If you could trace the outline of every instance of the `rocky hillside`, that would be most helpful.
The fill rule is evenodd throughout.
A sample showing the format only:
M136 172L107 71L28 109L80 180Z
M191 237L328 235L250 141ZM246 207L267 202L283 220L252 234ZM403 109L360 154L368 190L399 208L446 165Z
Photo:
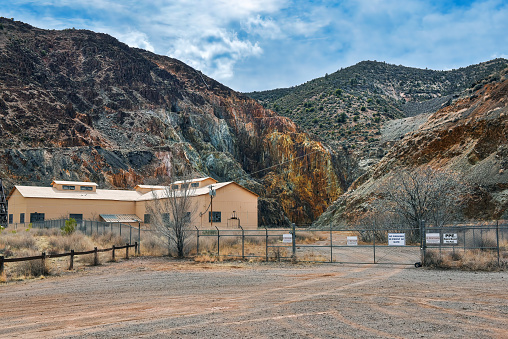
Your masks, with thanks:
M478 82L491 74L508 66L508 60L496 59L488 62L448 71L438 71L398 66L376 61L365 61L295 87L247 94L260 102L266 107L290 118L302 128L329 145L336 152L349 160L347 183L350 183L381 158L389 148L381 134L382 125L396 119L432 113L446 106L462 92L467 89L471 92L477 90L476 86L482 86Z
M349 191L338 199L318 221L319 225L339 224L359 216L367 209L375 191L393 171L399 168L410 169L429 165L433 167L450 169L461 174L473 187L474 192L472 202L465 212L466 216L471 218L508 219L508 68L476 83L473 91L466 91L447 106L432 114L426 120L416 123L417 127L407 133L398 140L382 160L354 182ZM392 126L389 133L397 134L397 129Z
M103 187L127 188L143 182L157 182L171 167L178 173L188 166L201 175L209 175L219 180L235 180L261 195L259 220L263 224L282 224L288 221L308 223L321 214L342 192L344 180L339 161L327 148L304 133L292 121L265 108L253 100L226 87L177 60L132 48L107 35L81 30L42 30L23 23L0 18L0 175L8 189L15 184L49 184L53 179L94 181Z

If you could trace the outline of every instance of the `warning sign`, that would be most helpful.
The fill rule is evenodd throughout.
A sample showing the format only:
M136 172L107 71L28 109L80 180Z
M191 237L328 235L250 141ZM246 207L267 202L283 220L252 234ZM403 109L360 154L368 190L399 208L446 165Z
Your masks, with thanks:
M358 240L357 236L347 236L347 246L357 246L358 244Z
M292 243L292 234L283 234L283 243Z
M426 233L426 243L429 244L440 244L440 233Z
M443 234L443 243L446 244L457 244L458 242L458 238L457 233L447 233Z
M391 246L405 246L405 233L388 233L388 245Z

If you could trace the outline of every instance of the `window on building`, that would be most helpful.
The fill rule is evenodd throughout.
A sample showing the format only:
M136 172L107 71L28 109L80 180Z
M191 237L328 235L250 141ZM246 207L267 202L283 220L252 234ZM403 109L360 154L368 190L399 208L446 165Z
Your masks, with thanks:
M172 185L171 188L174 189L179 189L179 185Z
M195 188L199 187L199 183L191 183L191 187Z
M191 220L191 212L186 212L186 214L184 218L185 223L186 222L190 222Z
M168 223L170 220L170 214L168 213L162 213L162 220L164 223Z
M149 214L144 214L144 223L146 224L150 224L150 219L151 215Z
M45 213L40 213L34 212L36 213L30 213L30 221L31 223L38 222L43 222L45 219Z
M80 186L80 189L86 191L92 191L93 189L93 187L91 186Z
M75 190L75 186L67 185L63 185L63 190Z
M189 184L182 184L181 187L183 189L185 189L189 187Z
M219 212L213 211L213 212L209 212L209 222L221 222L221 212ZM213 213L213 217L212 218L212 213Z
M69 218L75 219L73 220L79 221L83 220L83 214L71 214L70 213Z
M9 224L12 224L13 222L13 214L9 214Z
M20 213L20 223L25 223L25 213Z

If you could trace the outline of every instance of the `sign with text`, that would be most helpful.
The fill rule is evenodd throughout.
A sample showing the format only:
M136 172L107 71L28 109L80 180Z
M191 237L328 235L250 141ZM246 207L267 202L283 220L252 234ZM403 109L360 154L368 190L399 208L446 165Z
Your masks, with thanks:
M358 237L356 236L347 236L347 246L357 246L358 244Z
M457 233L444 233L443 236L443 243L446 244L458 244L458 237Z
M405 246L405 233L388 233L388 245L391 246Z
M283 243L292 243L292 234L283 234Z
M440 237L440 233L426 233L426 243L429 244L440 244L441 241Z

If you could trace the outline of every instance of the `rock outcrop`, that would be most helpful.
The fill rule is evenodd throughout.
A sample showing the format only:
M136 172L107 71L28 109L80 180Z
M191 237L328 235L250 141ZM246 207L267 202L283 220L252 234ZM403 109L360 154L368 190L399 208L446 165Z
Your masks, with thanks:
M259 210L261 224L309 223L317 217L342 193L344 180L337 160L326 147L303 132L290 120L264 108L253 100L226 87L180 61L129 47L108 35L82 30L44 31L23 23L1 18L0 41L0 174L8 188L15 184L49 184L53 179L94 181L103 187L126 188L142 182L153 181L167 173L170 167L178 173L188 166L201 175L209 175L219 180L234 180L259 194L266 209Z

